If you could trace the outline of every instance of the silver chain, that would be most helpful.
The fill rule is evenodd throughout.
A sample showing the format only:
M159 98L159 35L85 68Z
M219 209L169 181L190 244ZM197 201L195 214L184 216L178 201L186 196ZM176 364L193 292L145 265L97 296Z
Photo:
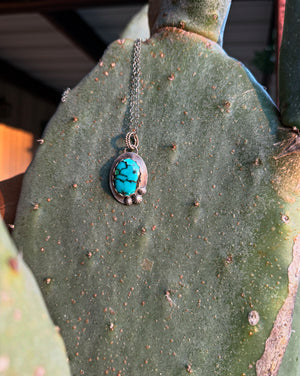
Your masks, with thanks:
M140 38L135 41L133 55L132 72L130 90L130 97L129 108L130 116L129 120L131 131L126 134L125 142L128 149L134 150L138 153L139 140L137 134L137 129L139 125L139 100L140 78L140 67L141 45L141 40Z

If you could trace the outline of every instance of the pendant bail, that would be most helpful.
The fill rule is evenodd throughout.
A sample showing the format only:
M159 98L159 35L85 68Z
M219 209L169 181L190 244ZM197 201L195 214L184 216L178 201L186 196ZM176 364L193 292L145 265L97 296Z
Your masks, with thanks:
M132 130L126 134L125 140L126 144L126 148L125 150L129 149L131 150L135 150L135 151L138 155L138 151L139 141L138 136L136 130Z

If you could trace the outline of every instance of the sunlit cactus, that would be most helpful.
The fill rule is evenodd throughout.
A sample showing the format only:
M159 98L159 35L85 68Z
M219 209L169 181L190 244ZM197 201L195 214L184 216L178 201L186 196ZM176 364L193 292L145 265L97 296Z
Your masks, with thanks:
M141 57L140 123L138 129L140 153L148 168L147 193L140 205L125 206L115 200L109 189L109 172L115 158L124 150L128 121L129 88L132 65L133 40L119 40L110 45L100 62L69 94L48 125L40 148L26 176L18 211L14 239L23 250L25 259L34 272L54 321L60 328L65 341L73 375L175 376L190 373L200 376L277 375L292 331L291 321L298 280L299 252L299 157L297 152L286 149L297 135L292 129L281 125L278 110L266 92L243 65L226 54L221 43L230 2L225 0L172 1L164 0L158 9L150 3L152 37L142 44ZM292 354L283 364L296 364ZM295 346L299 346L299 336L294 334ZM51 278L51 284L45 284L45 278ZM288 376L298 375L294 369Z

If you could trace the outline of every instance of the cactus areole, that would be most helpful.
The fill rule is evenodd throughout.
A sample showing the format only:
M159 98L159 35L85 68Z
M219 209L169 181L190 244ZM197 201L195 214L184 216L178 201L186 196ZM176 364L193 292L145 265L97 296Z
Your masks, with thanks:
M152 37L141 45L140 123L137 130L142 147L140 153L148 168L147 193L140 205L123 206L115 200L108 185L111 166L124 148L124 136L128 131L127 118L134 41L121 39L110 45L100 62L67 96L48 125L43 143L26 175L17 215L14 237L39 283L55 324L59 326L66 345L73 375L179 376L190 373L199 376L273 376L277 374L290 337L299 349L299 337L292 332L292 316L299 276L299 154L292 152L277 158L293 133L281 125L277 108L265 91L242 64L228 56L217 41L229 6L229 1L162 1L153 22L157 27ZM123 169L127 156L114 166L114 186ZM201 31L209 18L215 27L207 34ZM171 21L180 19L195 26L193 30ZM131 193L131 187L117 187L120 196ZM207 16L219 11L217 19Z

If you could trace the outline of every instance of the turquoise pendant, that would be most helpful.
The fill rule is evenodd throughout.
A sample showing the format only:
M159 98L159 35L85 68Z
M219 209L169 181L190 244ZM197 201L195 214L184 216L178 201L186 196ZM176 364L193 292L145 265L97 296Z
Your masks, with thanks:
M115 199L120 203L128 205L141 203L142 197L146 192L146 188L148 176L147 169L144 161L137 153L129 152L125 152L116 159L111 167L109 181L111 191Z

